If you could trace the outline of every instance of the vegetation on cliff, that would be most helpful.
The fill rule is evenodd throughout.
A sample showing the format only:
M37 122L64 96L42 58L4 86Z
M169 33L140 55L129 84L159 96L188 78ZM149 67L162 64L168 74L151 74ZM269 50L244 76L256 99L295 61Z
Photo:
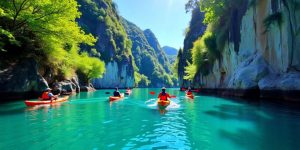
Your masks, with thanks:
M194 41L192 50L191 51L192 55L192 59L189 63L185 69L185 74L184 79L193 80L196 74L201 74L205 76L209 74L214 64L215 60L220 58L221 53L224 48L225 42L227 40L233 41L235 51L239 50L240 35L239 30L241 19L245 12L248 6L248 1L236 1L230 0L228 1L224 0L218 1L210 0L202 1L194 0L190 0L186 6L187 11L193 8L198 9L205 14L203 21L208 27L206 30L204 35L199 36L199 38Z
M199 37L203 35L206 29L206 25L203 23L204 17L204 13L200 11L200 10L197 4L195 7L196 2L190 3L192 4L187 5L187 10L190 11L192 10L192 18L188 27L185 32L184 46L183 49L179 50L176 61L175 60L174 66L175 64L174 73L178 76L180 84L184 86L189 86L186 84L190 83L188 81L184 79L185 73L185 67L192 63L192 50L194 41L196 41Z
M173 64L174 65L176 59L177 53L178 55L178 50L175 48L169 46L165 46L161 48L164 50L164 51L168 60L169 60L170 64Z
M79 9L82 13L82 17L78 19L79 25L83 28L85 32L90 33L94 36L98 38L95 45L91 46L86 46L81 49L90 53L101 54L99 57L106 62L112 61L116 61L120 62L129 61L131 54L131 50L132 44L130 40L127 36L126 32L123 26L120 21L120 17L117 11L116 5L110 0L101 0L97 1L91 0L77 0L81 6Z
M55 78L62 79L70 77L74 75L76 71L82 72L87 80L97 77L101 77L105 70L103 61L91 57L85 53L79 53L79 44L92 45L97 41L91 34L86 34L77 24L76 19L80 17L81 14L78 10L78 3L74 0L63 0L59 1L45 0L13 0L11 1L0 1L0 47L1 67L4 67L12 63L16 63L20 60L27 59L35 59L41 68L47 68Z
M149 83L149 86L155 87L163 85L168 86L172 86L176 80L174 76L170 74L171 67L163 51L153 33L149 29L147 30L148 38L145 36L144 31L139 28L139 27L123 18L122 22L129 37L132 41L132 52L139 72L144 79L139 85L143 87L147 86ZM152 45L149 45L151 41Z

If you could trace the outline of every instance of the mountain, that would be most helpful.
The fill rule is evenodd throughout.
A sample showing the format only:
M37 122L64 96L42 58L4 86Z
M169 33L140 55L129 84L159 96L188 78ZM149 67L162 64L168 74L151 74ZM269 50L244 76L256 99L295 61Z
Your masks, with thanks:
M178 50L175 48L169 46L165 46L161 48L164 50L164 51L166 55L177 55L178 54Z
M155 51L158 59L160 63L161 64L162 64L167 73L170 73L171 71L171 67L166 56L157 39L153 32L149 29L145 29L147 30L144 30L144 34L147 40L150 45Z
M148 33L148 39L144 33L144 31L142 30L137 26L131 22L123 18L122 20L123 26L124 26L129 38L131 39L132 43L132 53L134 57L135 61L140 73L146 76L147 76L150 81L151 82L149 86L152 87L160 87L165 86L169 87L172 86L175 79L174 77L170 75L170 65L156 38L152 31L148 29L145 33ZM165 69L167 68L168 70Z
M163 49L166 55L168 60L169 60L170 64L172 64L172 66L175 62L177 57L178 51L178 50L172 47L166 46L165 46L161 49Z
M121 18L117 12L115 4L110 0L99 0L95 1L85 0L77 0L80 5L79 10L83 14L78 21L79 25L86 31L84 32L90 33L98 39L94 47L86 46L82 46L82 51L88 52L91 54L96 53L99 58L105 61L106 65L106 71L102 78L94 79L92 82L95 88L111 88L118 87L122 88L129 87L133 87L135 83L134 74L134 59L131 53L131 42L127 35L126 31L121 23Z

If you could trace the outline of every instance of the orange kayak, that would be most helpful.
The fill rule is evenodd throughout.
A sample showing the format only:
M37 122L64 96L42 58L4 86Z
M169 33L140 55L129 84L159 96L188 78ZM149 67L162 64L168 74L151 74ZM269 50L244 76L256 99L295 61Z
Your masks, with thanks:
M189 99L194 99L194 95L186 95L186 97L191 98Z
M110 96L109 99L110 101L114 101L124 98L124 93L121 93L121 97Z
M157 103L159 105L165 107L169 105L170 103L170 101L160 100L158 100Z
M50 100L38 101L34 101L26 100L24 103L28 106L33 106L47 104L53 104L66 101L69 99L69 96L64 96L66 97L59 98L56 100L52 100L52 103Z

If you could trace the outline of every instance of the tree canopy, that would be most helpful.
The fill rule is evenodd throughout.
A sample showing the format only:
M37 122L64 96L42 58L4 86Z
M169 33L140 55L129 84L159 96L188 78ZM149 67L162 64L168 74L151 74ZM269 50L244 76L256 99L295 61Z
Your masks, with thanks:
M81 59L88 60L90 59L94 65L98 66L96 70L97 73L86 74L89 78L98 76L104 72L103 61L93 59L88 56L79 54L79 45L82 44L93 45L96 40L91 34L86 34L77 24L76 19L80 17L81 14L78 10L78 3L74 0L9 0L9 1L0 1L0 37L9 41L0 44L0 48L2 49L2 55L11 57L16 60L18 56L14 55L16 51L22 53L29 57L34 58L43 66L50 66L54 73L67 77L73 75L77 69L85 70L91 66L88 63L85 65L77 63Z

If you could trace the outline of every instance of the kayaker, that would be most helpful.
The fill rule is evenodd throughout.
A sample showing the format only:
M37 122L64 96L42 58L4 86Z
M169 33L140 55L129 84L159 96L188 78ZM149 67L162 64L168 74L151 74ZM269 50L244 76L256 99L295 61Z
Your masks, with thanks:
M186 95L193 95L191 88L189 87L187 91L186 90Z
M114 93L112 94L116 97L121 97L121 96L120 92L119 92L117 87L116 86Z
M42 96L42 100L52 100L50 101L55 100L58 98L58 97L54 95L53 94L51 91L52 89L51 88L47 88L43 93Z
M159 100L164 101L169 101L169 98L171 98L169 94L167 93L166 92L166 88L164 87L163 86L162 91L158 96Z

